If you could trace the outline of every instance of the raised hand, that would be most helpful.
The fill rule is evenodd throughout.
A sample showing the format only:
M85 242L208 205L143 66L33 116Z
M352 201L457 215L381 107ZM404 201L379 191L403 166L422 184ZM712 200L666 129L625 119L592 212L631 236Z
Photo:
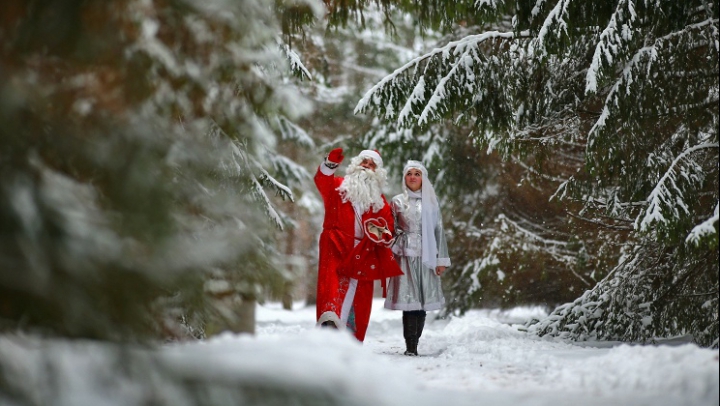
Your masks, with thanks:
M342 148L338 148L334 149L329 153L327 157L327 161L330 163L337 164L337 165L341 164L344 159L343 150Z

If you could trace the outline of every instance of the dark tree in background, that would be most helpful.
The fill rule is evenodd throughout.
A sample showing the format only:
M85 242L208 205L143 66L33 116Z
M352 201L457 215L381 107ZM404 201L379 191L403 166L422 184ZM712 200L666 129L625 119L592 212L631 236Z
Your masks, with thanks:
M461 311L477 305L485 290L506 303L517 303L517 283L538 283L536 288L520 288L521 298L545 286L557 292L568 282L576 301L557 307L548 318L528 326L532 331L578 339L590 338L636 341L687 334L703 346L718 347L718 5L715 1L658 2L567 0L548 1L450 2L428 0L396 4L415 17L421 29L443 29L449 34L439 45L395 70L369 89L356 108L357 113L371 112L387 124L368 136L379 146L393 145L404 160L408 145L421 143L425 162L448 173L462 173L454 148L463 143L477 153L491 152L506 161L486 182L460 191L455 184L445 191L456 219L452 244L476 249L455 252L455 262L450 307ZM437 184L463 183L467 178L450 178L441 172ZM353 2L358 9L370 2ZM538 295L530 301L548 302Z

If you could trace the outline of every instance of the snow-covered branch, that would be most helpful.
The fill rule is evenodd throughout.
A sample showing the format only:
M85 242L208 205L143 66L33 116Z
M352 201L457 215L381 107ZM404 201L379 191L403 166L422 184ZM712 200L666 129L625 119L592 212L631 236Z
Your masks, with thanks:
M593 146L596 136L605 126L613 111L618 108L620 98L624 95L628 96L632 94L631 84L642 79L640 75L650 76L653 62L657 60L665 44L669 43L681 37L691 35L694 31L699 31L708 26L717 25L718 19L714 20L707 20L689 25L683 29L669 33L654 39L653 44L638 49L625 65L605 98L605 102L600 116L588 133L589 146ZM597 74L600 67L600 56L608 52L602 40L597 46L595 55L587 76L586 93L597 91ZM617 46L610 47L617 55ZM648 64L643 67L641 63ZM619 36L614 38L619 41ZM614 59L608 59L609 63ZM715 42L719 41L716 36ZM609 54L605 56L610 58Z
M392 106L396 103L403 106L400 110L397 120L404 122L408 119L414 106L425 102L424 94L428 81L424 73L417 76L416 82L407 98L402 97L404 90L400 85L405 83L401 78L406 75L411 75L411 70L417 72L422 62L438 58L442 61L446 61L452 57L456 60L452 64L449 72L444 74L435 88L432 97L423 108L419 122L424 123L430 114L436 110L447 94L445 86L451 76L461 70L468 73L468 80L472 82L472 69L479 56L479 46L483 43L494 39L511 40L516 39L515 34L511 32L490 31L481 34L468 36L460 40L451 42L444 46L433 50L410 61L382 79L366 92L355 107L355 114L361 113L372 107L383 107L386 112L386 118L394 118L396 109ZM520 37L530 34L524 33Z
M704 143L689 148L684 151L675 158L667 170L660 179L648 197L648 207L638 219L635 227L642 231L646 231L654 222L663 223L667 222L666 216L663 213L663 207L671 209L673 217L678 217L680 214L677 208L688 214L688 205L682 200L683 194L682 190L678 183L679 177L686 181L693 182L698 182L697 177L701 175L701 168L695 167L695 174L679 171L678 167L682 161L686 159L694 153L700 150L719 147L719 143Z
M289 61L291 70L297 74L303 79L312 80L312 75L308 69L305 66L297 53L293 50L286 44L282 44L280 48L283 53L288 60Z
M603 59L608 66L612 66L615 62L615 58L627 42L632 39L632 23L636 20L637 16L635 12L634 2L630 0L620 0L608 24L601 34L593 56L591 64L586 75L586 93L593 93L597 91L598 74L603 66Z
M547 36L551 31L551 26L558 25L557 37L567 33L567 24L566 19L569 17L568 10L571 0L561 0L558 1L545 19L536 37L532 40L529 48L531 53L546 53L545 44L545 40ZM537 4L535 10L538 10Z
M303 147L310 148L315 148L315 143L311 136L301 127L289 120L284 116L278 116L277 121L280 131L280 138L283 140L289 140L294 142Z
M517 222L502 214L498 216L497 221L501 224L500 229L508 233L512 229L518 236L520 241L524 241L523 247L526 249L530 248L527 243L536 246L536 249L541 250L562 263L574 263L576 260L577 252L568 249L568 242L543 237L537 233L521 225ZM575 271L572 267L567 267L572 274L588 286L592 286L592 283Z
M271 219L278 229L282 230L284 229L282 220L266 193L260 181L256 178L254 174L251 174L251 180L253 195L263 203L262 206L264 210L269 217Z
M686 239L686 243L691 244L697 245L704 237L715 234L717 235L718 231L715 225L720 219L720 207L717 203L713 215L706 220L694 227L689 234Z

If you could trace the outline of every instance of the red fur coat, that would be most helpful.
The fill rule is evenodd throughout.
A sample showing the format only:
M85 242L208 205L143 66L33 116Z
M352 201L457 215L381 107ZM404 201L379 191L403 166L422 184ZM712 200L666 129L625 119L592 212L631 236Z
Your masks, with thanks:
M319 256L317 298L317 321L340 319L344 300L349 288L349 278L357 279L351 311L346 323L348 328L352 329L359 340L363 341L369 318L372 301L373 281L403 274L389 249L394 231L394 223L391 209L383 195L383 208L377 212L367 211L360 217L365 231L362 239L355 245L356 214L351 204L343 201L337 190L344 178L334 176L334 171L324 168L315 174L315 183L324 202L325 214L319 245Z

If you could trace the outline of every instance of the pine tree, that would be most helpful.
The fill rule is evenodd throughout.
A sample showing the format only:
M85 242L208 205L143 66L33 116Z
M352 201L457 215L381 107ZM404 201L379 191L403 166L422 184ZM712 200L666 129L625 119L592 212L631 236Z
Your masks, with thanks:
M562 203L577 225L562 229L550 224L546 232L569 250L568 273L589 262L599 266L614 258L615 265L597 270L606 276L574 302L557 308L549 317L528 327L537 333L563 335L574 339L595 338L640 341L689 333L700 345L718 347L718 7L713 1L670 2L561 0L553 1L457 2L445 20L439 2L431 1L400 5L417 17L419 25L449 27L448 20L459 24L452 40L406 63L372 87L357 105L356 112L370 112L402 128L426 128L444 120L473 129L470 138L477 149L494 151L509 162L517 162L526 169L523 181L557 183L549 197ZM479 280L484 265L503 259L501 254L465 269L464 277ZM523 244L511 244L513 234L525 238L533 232L511 233L498 242L498 255ZM458 10L463 7L473 15L460 21ZM510 219L516 229L523 228L517 219Z
M0 328L123 341L203 335L210 320L230 328L238 320L230 303L261 298L266 290L280 287L285 277L275 262L276 250L268 238L273 227L283 227L283 215L272 200L272 192L284 199L293 199L288 184L297 173L291 162L275 154L276 137L293 129L293 121L308 111L290 79L290 68L301 77L305 68L281 41L280 7L292 7L281 2L273 5L251 0L234 3L207 1L160 2L127 0L92 2L73 0L31 1L9 0L0 5L0 268ZM316 16L320 8L301 1Z

